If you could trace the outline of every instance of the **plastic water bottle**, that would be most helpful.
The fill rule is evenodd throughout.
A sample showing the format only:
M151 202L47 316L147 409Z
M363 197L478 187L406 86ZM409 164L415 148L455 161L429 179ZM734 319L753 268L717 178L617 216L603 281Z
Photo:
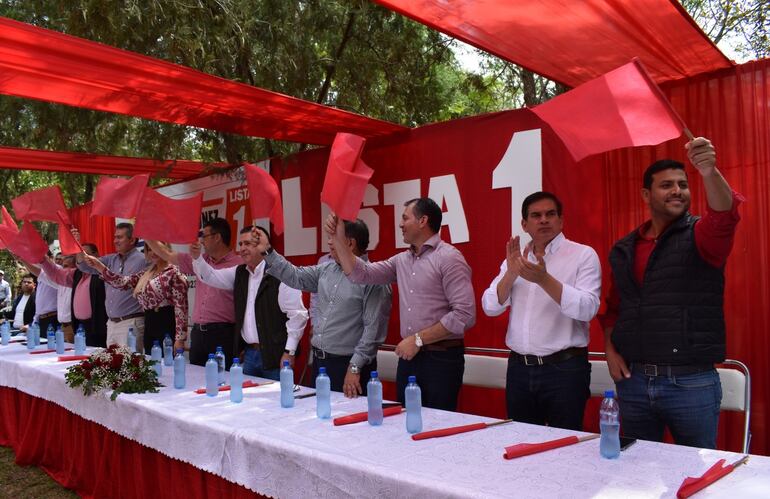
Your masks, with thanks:
M33 336L34 338L34 343L35 347L39 346L41 344L40 341L41 334L39 322L38 321L34 321L31 327L33 328L34 332Z
M1 344L4 345L8 345L10 341L10 327L8 321L6 321L0 326ZM29 335L32 331L30 327L28 330L27 339L28 345L31 341L34 347L34 339Z
M600 429L601 433L600 444L600 453L602 457L609 459L615 459L619 457L620 452L619 429L620 425L619 420L619 406L614 397L614 391L608 390L604 393L605 397L600 406Z
M134 332L133 327L129 327L127 339L127 345L132 353L134 353L137 351L136 346L136 336Z
M173 360L174 380L174 387L177 389L181 389L185 388L186 382L186 377L185 372L186 366L186 362L183 349L177 349L176 354Z
M47 329L47 348L50 349L54 349L55 347L56 339L54 330L52 324L49 324L49 325Z
M231 387L230 394L230 400L234 403L240 403L243 399L243 371L238 358L234 358L230 370L230 383Z
M159 340L154 340L153 345L151 349L151 360L155 361L155 364L153 366L159 378L162 374L163 365L162 360L162 352Z
M378 371L371 371L371 377L367 385L368 415L368 420L369 424L374 426L381 425L383 421L382 394L382 385L378 377Z
M218 384L221 386L225 384L225 355L221 346L217 346L215 353L215 358L217 362L218 376Z
M320 367L315 386L316 388L316 396L317 406L316 411L318 419L328 419L331 417L330 388L330 379L326 372L326 367Z
M215 354L211 353L208 357L208 359L205 365L206 392L207 396L214 397L218 395L218 382L217 363L215 359Z
M80 324L77 329L74 339L74 349L75 355L80 355L84 354L86 347L85 332L84 328L82 324Z
M283 366L280 371L281 401L281 407L289 408L294 406L294 397L293 393L294 377L293 371L288 360L283 360Z
M65 347L63 331L60 325L55 332L56 353L60 355L65 354Z
M421 411L422 407L421 402L421 390L419 386L416 382L416 376L408 376L408 383L405 389L405 402L407 415L406 420L406 428L408 433L418 433L422 431L422 418Z
M167 366L172 366L174 357L173 354L173 341L170 335L167 333L163 341L163 350L164 364Z

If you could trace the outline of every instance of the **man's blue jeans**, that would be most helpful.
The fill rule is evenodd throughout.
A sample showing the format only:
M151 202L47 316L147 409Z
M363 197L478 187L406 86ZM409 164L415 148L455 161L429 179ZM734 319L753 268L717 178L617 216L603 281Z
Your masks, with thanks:
M260 377L269 379L278 380L280 379L280 369L267 370L263 369L262 358L261 353L259 349L246 348L244 355L243 372L247 375Z
M639 371L632 371L631 377L617 382L616 387L620 406L621 428L623 436L653 441L663 441L664 428L668 427L676 444L704 448L716 448L717 427L722 394L721 383L716 369L699 373L669 377L663 376L648 376Z

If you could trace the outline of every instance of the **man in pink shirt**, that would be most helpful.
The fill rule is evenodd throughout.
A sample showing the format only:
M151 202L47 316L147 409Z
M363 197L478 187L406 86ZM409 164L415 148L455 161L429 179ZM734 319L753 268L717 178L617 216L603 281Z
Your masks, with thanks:
M188 275L196 275L195 283L190 286L195 288L195 299L193 309L193 324L190 347L190 363L204 366L209 353L214 353L217 346L221 346L226 357L226 366L228 370L232 360L235 316L234 311L233 294L231 290L219 289L206 284L194 273L191 254L170 251L164 246L154 241L146 241L153 251L165 260L178 266L181 272ZM243 263L242 259L230 249L231 229L227 221L221 217L206 221L199 235L204 252L203 258L214 270L234 267Z
M397 392L400 402L404 402L404 391L409 375L415 375L422 390L423 406L455 411L464 373L464 332L475 324L476 314L475 301L471 279L471 270L461 253L451 245L442 241L439 233L442 225L442 210L431 198L419 198L406 202L400 225L404 240L410 248L383 261L368 263L354 255L348 246L343 223L339 223L334 215L330 215L325 225L338 256L344 272L354 284L383 284L398 283L401 338L395 352L399 357L397 373Z

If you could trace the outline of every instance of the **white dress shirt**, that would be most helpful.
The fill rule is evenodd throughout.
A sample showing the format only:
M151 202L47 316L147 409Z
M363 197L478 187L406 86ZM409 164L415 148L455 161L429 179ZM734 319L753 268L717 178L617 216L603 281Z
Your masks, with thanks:
M589 340L589 322L596 314L600 305L601 268L598 256L591 247L567 240L561 232L546 246L544 258L547 272L563 284L560 306L538 285L519 277L514 281L509 298L501 305L498 300L497 285L507 271L507 263L504 259L499 273L482 295L482 308L488 316L498 316L510 307L509 320L505 343L515 353L545 356L572 347L586 347ZM531 251L527 259L537 264L536 256Z
M72 294L72 288L67 286L62 286L53 281L46 275L45 271L41 271L38 279L41 281L57 290L57 322L64 324L72 322L71 316L72 310L71 306ZM57 265L57 268L61 269L62 267Z
M301 339L308 319L308 313L302 301L302 295L301 291L290 288L282 283L279 287L278 302L279 308L287 315L288 319L286 324L287 334L286 350L296 350ZM264 274L265 263L263 260L253 271L246 267L249 274L248 292L246 309L241 334L244 340L249 344L260 343L256 322L254 304L258 290ZM192 262L196 275L207 285L221 289L233 290L234 286L237 267L214 269L200 256Z
M12 325L15 329L19 329L26 324L24 324L24 311L26 307L27 303L29 299L29 295L22 294L19 302L16 309L14 320Z

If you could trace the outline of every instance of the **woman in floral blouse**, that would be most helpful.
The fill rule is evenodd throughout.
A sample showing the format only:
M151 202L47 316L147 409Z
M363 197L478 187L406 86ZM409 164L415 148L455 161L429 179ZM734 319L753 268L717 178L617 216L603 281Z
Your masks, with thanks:
M119 289L133 289L133 294L145 311L144 351L149 353L155 339L162 343L166 334L172 334L175 339L174 349L184 348L187 332L188 302L188 283L186 278L177 267L162 259L145 244L145 256L152 266L135 274L124 276L113 273L98 259L86 256L85 261L92 267L99 271L105 283Z

